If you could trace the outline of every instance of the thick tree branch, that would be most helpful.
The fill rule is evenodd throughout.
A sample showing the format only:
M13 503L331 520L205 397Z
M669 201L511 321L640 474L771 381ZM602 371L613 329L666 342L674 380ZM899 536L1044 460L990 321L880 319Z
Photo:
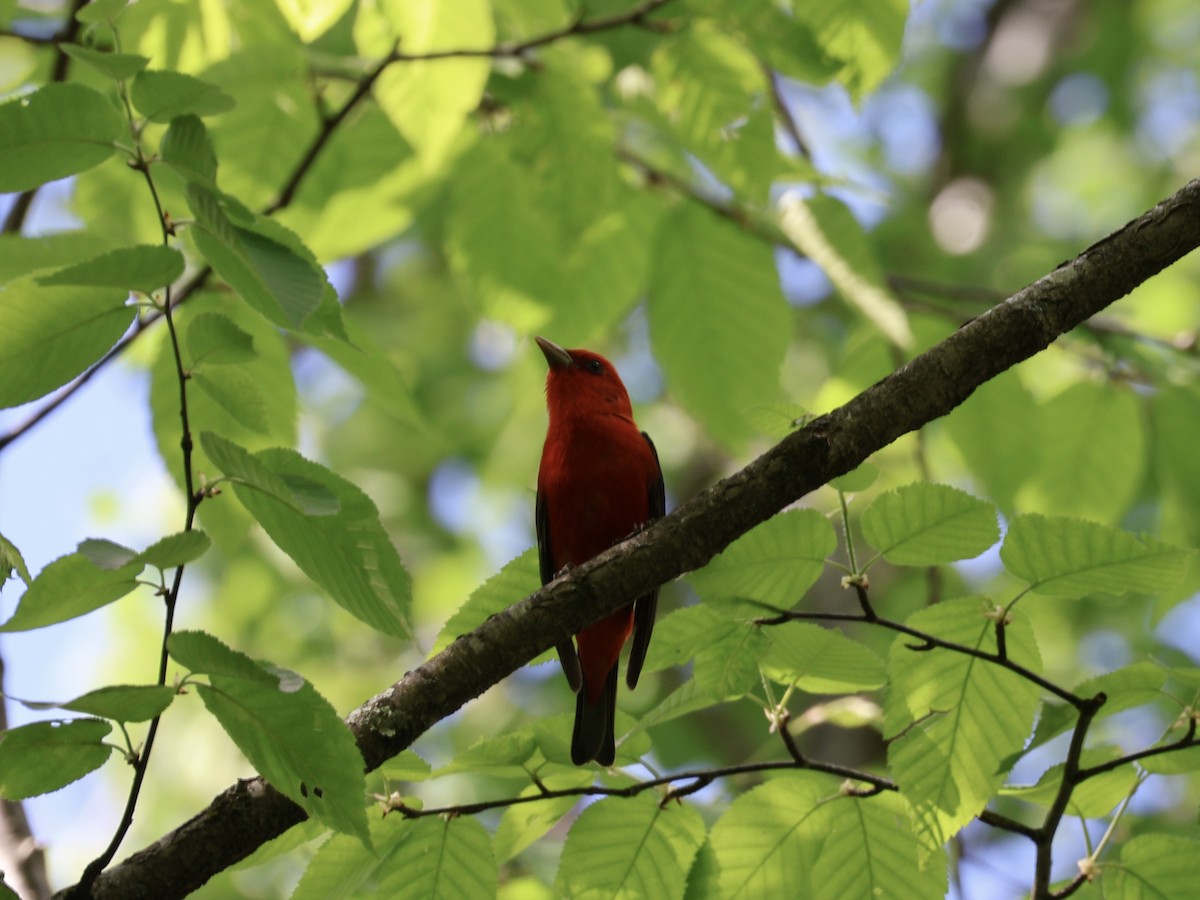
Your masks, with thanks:
M986 381L1031 356L1200 245L1200 180L1193 181L1149 212L982 315L838 409L809 423L734 475L713 486L650 527L495 616L350 714L348 721L370 770L407 747L430 727L559 641L658 585L700 567L751 528L900 437L949 412ZM100 876L93 888L98 897L159 898L183 895L302 819L304 812L257 778L232 785L192 820Z

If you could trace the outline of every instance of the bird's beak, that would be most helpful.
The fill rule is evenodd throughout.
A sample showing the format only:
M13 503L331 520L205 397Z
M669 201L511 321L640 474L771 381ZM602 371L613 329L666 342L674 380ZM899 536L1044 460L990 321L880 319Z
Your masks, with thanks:
M558 369L573 366L574 361L569 352L553 342L541 336L536 336L535 340L541 349L551 369Z

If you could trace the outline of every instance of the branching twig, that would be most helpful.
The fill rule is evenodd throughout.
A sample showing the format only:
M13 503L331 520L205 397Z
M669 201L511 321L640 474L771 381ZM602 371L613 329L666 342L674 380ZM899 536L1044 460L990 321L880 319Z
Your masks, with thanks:
M187 387L189 376L183 361L179 335L173 319L171 285L166 285L161 306L161 315L167 325L179 389L180 445L187 504L184 531L193 531L196 512L205 495L195 490L192 461L193 439L190 426ZM78 883L71 892L71 896L88 897L95 880L116 854L132 823L161 719L161 714L151 719L142 751L133 758L134 775L122 816L106 849L85 868ZM169 663L168 648L185 567L179 564L176 568L172 586L164 594L165 613L157 685L166 685ZM141 172L150 194L160 225L163 246L169 246L171 230L139 138L135 138L136 157L132 162L132 167ZM126 103L126 111L132 127L133 115L123 84L121 94Z
M864 606L864 612L860 614L799 611L786 611L774 616L755 620L758 625L771 626L795 620L858 622L876 625L915 638L920 644L910 646L912 650L924 651L941 648L987 661L1009 670L1079 709L1083 709L1090 702L1051 682L1029 669L996 652L991 652L946 640L876 614L866 599L866 591L859 586L854 585Z

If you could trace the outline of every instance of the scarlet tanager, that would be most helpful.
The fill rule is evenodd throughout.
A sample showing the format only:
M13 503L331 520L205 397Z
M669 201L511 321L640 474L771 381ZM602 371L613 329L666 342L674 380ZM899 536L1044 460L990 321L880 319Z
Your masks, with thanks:
M567 350L542 337L535 338L549 365L546 388L549 423L538 475L536 515L541 581L546 584L565 568L580 565L665 513L665 494L662 474L654 444L635 424L628 394L612 363L598 354L582 349ZM592 760L611 766L615 757L614 724L618 661L622 647L632 632L633 641L625 680L630 689L636 686L653 630L658 589L576 634L578 653L569 638L557 647L563 670L577 696L571 753L576 766Z

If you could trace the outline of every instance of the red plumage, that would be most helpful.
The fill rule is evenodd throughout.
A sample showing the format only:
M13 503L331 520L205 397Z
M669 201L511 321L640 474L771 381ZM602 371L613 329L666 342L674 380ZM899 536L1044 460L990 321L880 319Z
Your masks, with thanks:
M628 395L613 365L601 355L582 349L566 350L540 336L537 341L550 365L546 386L549 425L539 470L536 519L542 583L547 583L565 567L580 565L665 513L665 497L661 470L653 442L635 425ZM626 676L630 689L636 685L652 631L658 590L576 634L578 652L568 639L557 647L571 689L578 691L575 724L572 739L572 760L578 765L594 760L610 766L616 757L613 727L619 653L632 632L634 640Z

